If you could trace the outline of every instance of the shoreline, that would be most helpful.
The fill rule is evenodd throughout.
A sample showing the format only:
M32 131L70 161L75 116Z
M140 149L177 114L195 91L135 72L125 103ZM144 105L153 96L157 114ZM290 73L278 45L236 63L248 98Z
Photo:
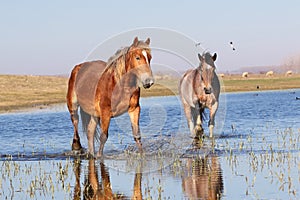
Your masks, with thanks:
M9 113L22 110L41 109L41 110L55 104L62 104L66 102L66 95L68 83L68 78L59 76L42 76L20 75L0 75L0 113ZM260 74L251 74L251 76L247 78L243 78L238 75L226 75L222 79L220 76L221 90L222 93L245 92L254 91L252 92L279 90L296 89L300 89L300 74L295 74L289 77L282 75L278 75L270 78ZM156 83L149 89L145 89L141 87L141 97L169 96L178 95L178 89L179 77L170 77L163 79L156 79Z
M47 103L36 105L30 105L22 107L16 106L16 108L14 108L7 110L1 110L0 108L0 115L7 114L14 114L32 112L36 112L40 111L53 110L51 109L52 107L54 111L58 107L67 107L66 102L57 102L53 103ZM261 90L256 90L240 91L236 91L222 92L219 94L233 94L246 93L272 92L281 91L296 90L300 90L300 88L287 88L285 89L281 89ZM172 96L178 96L178 94L174 94L172 95L166 95L146 96L141 96L141 98L163 97Z

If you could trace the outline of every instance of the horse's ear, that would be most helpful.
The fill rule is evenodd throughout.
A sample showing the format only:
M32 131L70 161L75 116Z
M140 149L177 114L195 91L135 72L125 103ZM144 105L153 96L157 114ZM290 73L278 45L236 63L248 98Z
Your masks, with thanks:
M150 38L146 38L148 39L144 42L148 45L150 44Z
M133 46L135 46L135 48L138 44L138 37L135 37L133 42Z
M212 58L214 62L215 60L216 62L217 56L217 54L215 52Z
M202 58L201 54L198 53L198 57L201 63L203 60L203 56Z

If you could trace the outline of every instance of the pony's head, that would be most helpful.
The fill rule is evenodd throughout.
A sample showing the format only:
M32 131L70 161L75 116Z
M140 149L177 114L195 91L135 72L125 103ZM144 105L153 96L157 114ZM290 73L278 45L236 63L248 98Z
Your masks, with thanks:
M214 78L215 74L215 70L216 68L214 63L217 58L217 54L215 52L213 56L208 52L204 52L202 55L198 54L198 57L200 61L200 65L199 68L201 76L202 81L204 85L204 88L205 94L211 94L212 92L212 82Z
M150 65L151 57L152 59L150 47L149 48L150 41L149 37L146 41L139 41L137 37L136 36L131 46L129 47L128 52L126 56L126 64L125 68L126 72L130 72L135 74L134 75L142 82L144 88L150 88L154 83L154 79Z

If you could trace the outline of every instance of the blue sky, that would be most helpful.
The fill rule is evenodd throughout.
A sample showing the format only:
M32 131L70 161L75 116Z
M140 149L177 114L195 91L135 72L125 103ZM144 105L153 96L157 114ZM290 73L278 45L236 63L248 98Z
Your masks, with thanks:
M107 39L122 32L138 28L149 27L154 27L177 31L202 44L211 51L218 53L217 65L220 71L231 71L241 67L273 65L280 65L291 56L300 55L300 1L274 1L269 0L235 1L231 0L227 1L160 1L156 0L148 1L77 1L15 1L0 1L0 23L1 27L0 36L0 74L68 74L74 65L84 61L90 52ZM236 51L232 51L229 45L230 40L234 42Z

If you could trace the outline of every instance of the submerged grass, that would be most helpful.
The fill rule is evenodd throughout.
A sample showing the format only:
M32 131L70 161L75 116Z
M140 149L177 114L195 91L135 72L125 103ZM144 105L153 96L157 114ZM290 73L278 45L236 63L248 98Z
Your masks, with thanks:
M82 160L75 158L63 160L23 161L14 161L8 158L0 163L0 198L7 199L29 198L36 199L79 199L90 196L100 195L117 195L116 197L122 195L123 199L131 199L133 194L144 199L162 199L166 198L175 199L186 197L194 197L198 188L208 188L210 193L216 192L218 199L235 197L239 199L271 199L275 198L284 199L299 199L299 185L300 177L299 170L300 130L288 128L283 130L276 130L271 137L268 131L258 136L253 135L232 140L224 138L204 141L216 145L220 154L215 157L185 157L181 158L176 155L172 164L153 173L141 172L123 174L114 170L110 170L104 165L92 160ZM175 192L167 183L169 176L175 183L180 185L181 190ZM112 190L124 186L122 182L129 178L134 181L126 187L125 191ZM105 189L93 191L98 188L102 185ZM225 180L225 190L223 190L223 176ZM118 165L118 160L114 160L114 165ZM227 193L234 190L235 194ZM131 165L130 159L126 164ZM119 162L122 166L124 161ZM271 143L269 137L273 138ZM115 174L110 177L110 173Z

